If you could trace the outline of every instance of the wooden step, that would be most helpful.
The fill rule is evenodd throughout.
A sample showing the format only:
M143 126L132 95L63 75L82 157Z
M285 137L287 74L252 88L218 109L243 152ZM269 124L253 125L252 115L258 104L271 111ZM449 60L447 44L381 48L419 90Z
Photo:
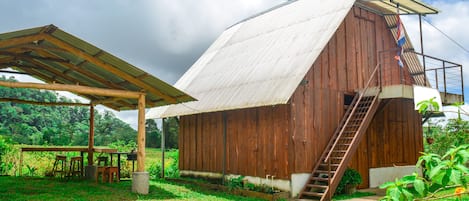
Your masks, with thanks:
M330 179L328 177L324 178L320 177L311 177L310 180L315 181L324 181L326 182Z
M302 194L308 196L317 197L321 197L325 194L324 193L312 192L303 192Z
M306 184L307 187L321 189L326 189L329 187L326 185L312 184Z

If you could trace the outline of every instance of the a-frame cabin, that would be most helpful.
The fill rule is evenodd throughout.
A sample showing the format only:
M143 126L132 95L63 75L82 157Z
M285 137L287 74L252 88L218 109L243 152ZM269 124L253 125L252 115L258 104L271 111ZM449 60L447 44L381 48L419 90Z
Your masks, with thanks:
M182 77L175 86L195 97L198 101L154 109L147 114L147 118L180 117L179 147L180 151L179 167L182 175L226 178L227 176L244 175L251 183L272 184L266 178L273 179L272 185L279 189L289 191L293 197L327 200L334 191L345 169L349 166L359 170L364 179L364 188L373 185L388 174L404 173L414 164L423 148L421 116L414 108L413 85L429 86L424 68L421 64L409 41L404 45L404 66L400 67L394 57L398 51L396 43L396 4L388 1L361 1L349 0L339 1L300 0L289 2L229 27ZM409 14L435 14L436 10L420 2L406 0L401 2L402 12ZM379 174L381 178L373 178L373 174Z

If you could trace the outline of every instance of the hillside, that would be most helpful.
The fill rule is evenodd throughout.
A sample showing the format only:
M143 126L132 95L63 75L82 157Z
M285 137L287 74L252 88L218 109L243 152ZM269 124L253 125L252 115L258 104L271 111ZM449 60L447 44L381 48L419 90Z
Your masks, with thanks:
M87 145L88 141L89 123L89 107L77 106L43 106L10 102L0 102L0 135L7 136L16 142L23 144L29 144L40 145L44 144L55 145ZM106 111L101 113L95 110L95 146L102 146L119 140L127 143L136 139L136 131L126 123L116 117L112 112ZM78 100L71 100L66 97L60 96L54 92L43 90L12 88L0 87L0 97L45 102L78 102ZM15 78L2 76L0 80L16 82Z

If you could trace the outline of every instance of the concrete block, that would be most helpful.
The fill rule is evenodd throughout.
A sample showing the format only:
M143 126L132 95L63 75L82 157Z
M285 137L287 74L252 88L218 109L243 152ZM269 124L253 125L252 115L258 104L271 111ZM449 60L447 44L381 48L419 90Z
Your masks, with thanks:
M132 192L145 195L149 193L149 173L147 172L133 172L132 177Z
M95 175L97 171L97 166L91 165L87 165L89 166L85 166L85 179L90 180L95 180Z

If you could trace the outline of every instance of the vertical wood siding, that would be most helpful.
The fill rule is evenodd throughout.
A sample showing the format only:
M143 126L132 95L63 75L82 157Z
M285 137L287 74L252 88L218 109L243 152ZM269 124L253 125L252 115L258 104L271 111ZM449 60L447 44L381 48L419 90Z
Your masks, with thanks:
M226 111L227 120L226 169L226 174L235 174L265 177L265 175L274 175L278 178L289 179L289 173L288 154L289 148L289 123L290 113L288 105L280 105L230 111ZM197 171L222 173L223 169L223 112L216 112L202 114L183 116L180 121L180 169Z
M414 110L414 104L413 100L405 99L390 99L381 103L380 107L380 111L376 114L367 131L364 139L361 143L354 157L351 162L350 167L358 170L364 178L363 183L361 187L366 188L369 183L369 168L388 167L408 165L415 165L420 152L423 151L423 139L422 132L421 121L421 117L419 113Z
M406 67L400 68L394 58L397 52L395 41L383 17L374 14L354 6L345 19L304 78L304 84L298 87L291 99L292 127L292 135L290 149L293 154L289 159L292 165L290 173L297 173L310 172L317 161L333 133L344 113L344 94L351 94L365 86L379 60L382 65L382 73L383 85L413 84ZM389 139L395 137L401 139L399 142L409 147L420 146L421 127L418 115L413 108L413 103L403 100L394 102L392 107L398 108L401 103L403 107L397 110L385 110L386 114L397 118L402 115L411 120L404 125L393 121L381 120L378 126L376 122L370 126L379 129L384 129L387 133L391 132L398 136L383 138L383 136L378 137L366 138L359 149L360 156L355 157L355 161L364 162L355 164L363 173L368 166L368 159L374 162L372 167L381 167L390 166L394 164L415 162L414 154L421 150L412 148L411 157L407 159L403 150L393 150L397 153L392 156L384 156L373 152L378 149L382 149L383 153L394 147L395 139ZM375 149L371 150L365 146L371 143ZM377 139L383 146L375 147ZM367 173L365 179L367 184L368 178ZM381 157L387 157L384 161Z

